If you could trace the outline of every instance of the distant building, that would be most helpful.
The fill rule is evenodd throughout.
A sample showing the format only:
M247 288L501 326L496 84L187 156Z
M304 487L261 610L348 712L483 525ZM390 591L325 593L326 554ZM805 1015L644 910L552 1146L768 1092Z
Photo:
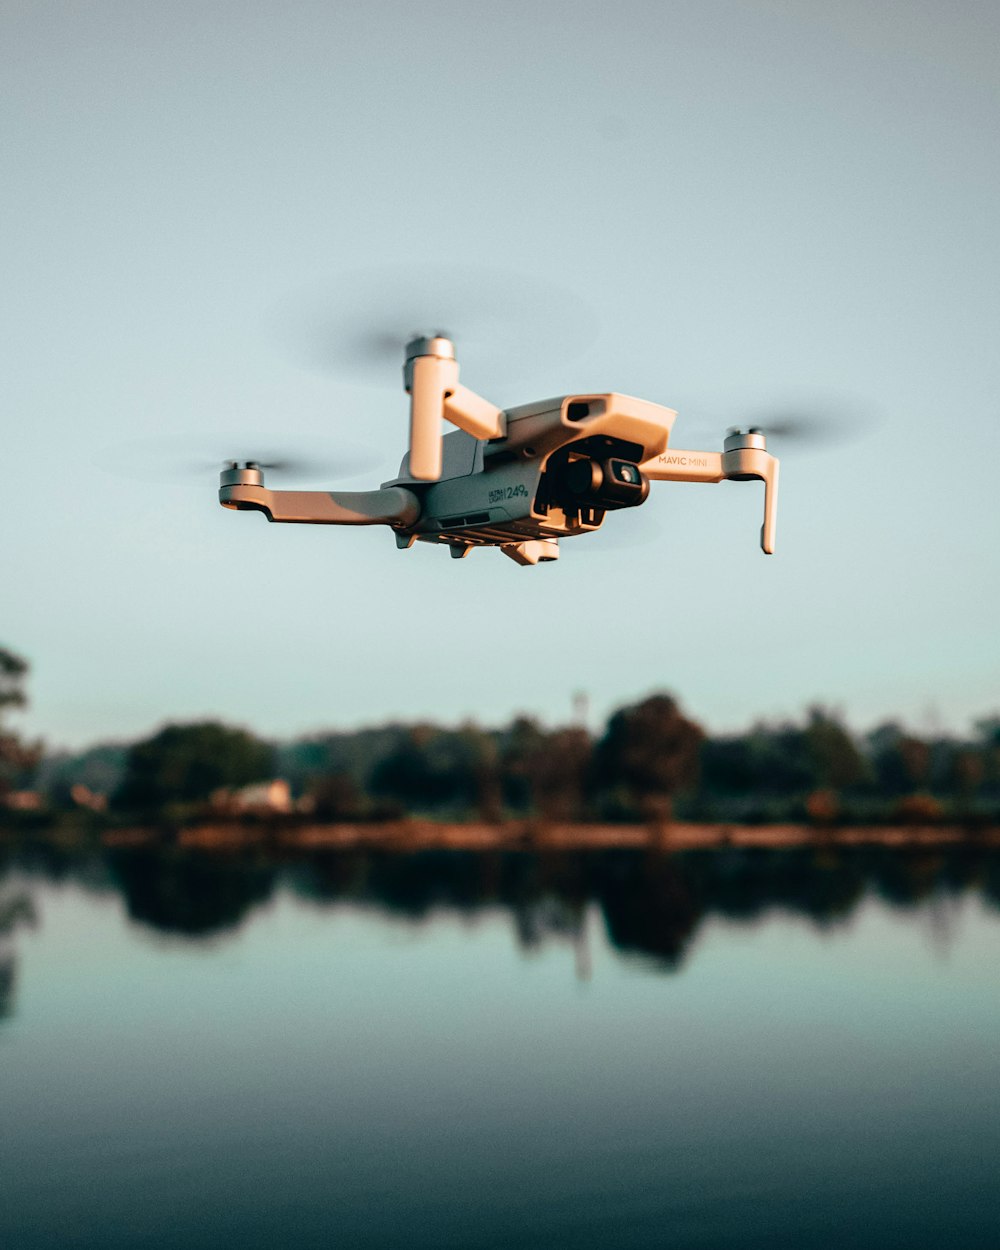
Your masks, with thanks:
M287 780L279 778L236 789L218 789L211 795L210 803L214 810L231 814L253 814L290 813L294 808L289 784Z

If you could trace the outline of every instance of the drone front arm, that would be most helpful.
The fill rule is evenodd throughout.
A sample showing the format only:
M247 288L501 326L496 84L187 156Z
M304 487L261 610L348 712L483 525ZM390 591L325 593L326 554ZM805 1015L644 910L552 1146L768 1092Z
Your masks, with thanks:
M402 486L363 492L273 491L261 485L243 483L223 484L218 492L221 505L230 509L262 511L271 522L331 525L367 525L386 524L404 528L414 524L420 515L420 506L416 496Z
M709 482L720 482L726 478L722 454L704 451L676 450L670 448L665 452L640 465L641 472L650 480Z
M738 432L726 438L726 450L722 457L727 479L736 481L763 480L765 490L764 509L764 519L760 535L760 546L766 554L773 554L775 543L779 461L765 450L764 435L757 432L746 434Z
M763 480L765 489L764 518L760 538L761 549L767 554L773 554L775 545L779 461L766 451L764 436L755 431L749 433L735 432L727 437L723 453L668 448L664 453L640 465L641 472L651 481L706 482L716 483L725 480Z

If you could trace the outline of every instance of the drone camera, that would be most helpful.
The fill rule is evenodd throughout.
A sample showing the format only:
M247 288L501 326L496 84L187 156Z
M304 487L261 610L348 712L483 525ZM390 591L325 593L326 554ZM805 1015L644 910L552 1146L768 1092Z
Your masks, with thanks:
M605 510L611 510L640 505L648 497L650 483L635 462L612 457L602 461L587 458L573 461L567 466L566 482L571 494L581 501Z

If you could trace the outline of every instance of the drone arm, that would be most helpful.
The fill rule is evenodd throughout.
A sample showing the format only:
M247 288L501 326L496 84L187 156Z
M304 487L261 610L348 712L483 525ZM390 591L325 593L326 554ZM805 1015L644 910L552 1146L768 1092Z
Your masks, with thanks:
M671 449L641 465L641 472L650 480L702 482L738 481L760 479L765 486L764 517L760 540L762 551L772 555L775 547L779 461L765 450L763 435L755 433L748 435L737 433L727 438L724 453Z
M219 499L223 507L239 510L254 510L264 512L270 522L340 525L367 525L386 524L401 527L411 526L420 516L420 508L416 495L402 487L363 492L272 491L262 485L240 483L220 486Z
M416 338L407 345L407 357L404 369L404 385L410 396L410 427L409 472L416 481L437 481L442 470L442 416L477 439L492 439L505 434L505 421L502 411L459 383L459 367L454 355L454 344L443 335Z
M709 482L720 482L727 476L723 464L723 457L721 453L703 451L675 450L671 448L641 465L641 471L649 480Z
M444 415L453 424L478 439L491 439L502 437L506 432L503 412L477 394L457 383L451 392L446 394L444 402Z
M441 423L446 395L458 387L458 366L454 359L430 354L417 356L408 362L406 380L411 399L410 420L409 471L415 479L434 482L440 478L442 466L442 440Z
M760 536L761 549L767 554L773 554L775 545L777 499L779 472L779 461L765 450L763 436L759 434L744 435L737 434L726 439L727 449L723 455L723 462L728 480L742 481L758 479L763 481L765 490L764 519Z

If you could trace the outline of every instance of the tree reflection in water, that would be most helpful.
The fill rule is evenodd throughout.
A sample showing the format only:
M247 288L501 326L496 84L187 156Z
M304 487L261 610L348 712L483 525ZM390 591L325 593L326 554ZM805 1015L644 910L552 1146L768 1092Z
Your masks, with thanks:
M237 928L255 906L268 901L273 895L278 879L278 867L256 856L235 856L143 848L109 853L109 866L112 878L123 896L130 917L157 930L197 937Z
M846 922L865 898L874 897L893 907L910 908L974 890L993 907L1000 907L1000 851L971 847L925 850L815 847L791 850L733 849L675 853L631 851L552 852L352 851L272 855L266 852L210 852L169 848L118 849L84 855L40 845L0 865L3 876L15 870L57 880L72 878L92 892L118 891L132 920L159 932L199 939L236 930L261 906L283 891L318 905L373 908L412 924L422 924L435 914L450 913L471 920L488 911L508 914L520 949L528 952L553 939L574 943L584 973L586 963L585 932L588 909L598 908L613 948L669 971L680 966L701 923L711 915L751 924L771 910L804 916L820 928ZM15 977L13 929L32 916L28 895L3 888L0 876L0 1014L10 1011Z
M21 888L10 889L0 886L0 1020L12 1014L17 968L12 942L12 935L19 926L35 924L37 918L30 895Z

